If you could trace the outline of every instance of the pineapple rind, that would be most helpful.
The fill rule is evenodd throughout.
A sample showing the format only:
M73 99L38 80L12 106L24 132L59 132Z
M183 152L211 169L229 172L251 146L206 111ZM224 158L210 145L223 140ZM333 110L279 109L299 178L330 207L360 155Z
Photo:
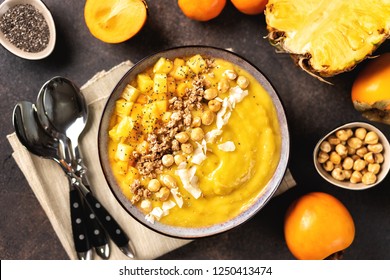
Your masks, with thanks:
M324 76L332 76L350 70L358 63L373 53L376 48L390 36L390 0L361 0L357 1L345 0L269 0L265 12L270 41L280 50L290 53L300 64L307 71Z

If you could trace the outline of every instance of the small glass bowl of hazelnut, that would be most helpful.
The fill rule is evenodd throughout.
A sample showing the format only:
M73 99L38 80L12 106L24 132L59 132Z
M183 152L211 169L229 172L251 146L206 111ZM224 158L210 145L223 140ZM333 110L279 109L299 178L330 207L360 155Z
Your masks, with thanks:
M341 126L333 130L320 140L314 149L313 158L316 170L326 180L334 185L347 189L354 190L361 190L373 187L381 182L386 176L390 168L390 146L386 137L379 129L372 125L364 122L353 122Z

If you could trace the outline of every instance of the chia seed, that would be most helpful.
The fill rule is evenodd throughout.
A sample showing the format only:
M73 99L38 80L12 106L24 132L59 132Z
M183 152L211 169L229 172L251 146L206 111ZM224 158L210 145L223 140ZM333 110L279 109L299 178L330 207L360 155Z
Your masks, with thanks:
M0 30L8 41L18 48L24 51L34 53L40 52L46 48L49 42L50 37L50 33L48 25L44 17L35 7L30 4L18 4L6 11L0 19Z

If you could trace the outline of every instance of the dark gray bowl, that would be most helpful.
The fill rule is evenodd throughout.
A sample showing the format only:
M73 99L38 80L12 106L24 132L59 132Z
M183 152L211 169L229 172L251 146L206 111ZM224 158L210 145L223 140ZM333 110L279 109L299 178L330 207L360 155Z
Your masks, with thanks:
M224 232L240 225L247 221L257 213L270 199L280 184L286 171L289 157L290 141L286 117L282 104L277 94L271 84L259 70L249 62L243 58L229 51L212 47L198 46L186 46L165 50L147 57L143 59L136 64L127 72L114 89L107 102L101 119L98 136L98 143L100 162L107 181L114 195L125 210L134 218L142 224L155 231L168 236L179 238L186 238L190 239L210 236ZM281 156L276 171L262 192L249 208L234 218L225 222L206 227L194 228L179 227L171 226L156 222L153 225L145 220L145 215L124 196L114 177L109 163L107 151L109 121L115 107L115 102L121 94L125 86L136 77L136 75L155 64L156 61L162 56L171 59L178 57L186 57L199 54L211 57L224 59L233 63L239 66L251 74L265 89L269 94L272 99L277 111L277 115L280 126L282 139L281 148Z

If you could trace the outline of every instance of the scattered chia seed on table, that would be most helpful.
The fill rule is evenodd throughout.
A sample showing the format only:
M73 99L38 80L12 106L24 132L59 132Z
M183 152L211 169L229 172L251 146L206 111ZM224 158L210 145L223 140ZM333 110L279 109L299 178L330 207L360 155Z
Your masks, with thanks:
M18 48L27 52L35 53L44 50L49 43L50 33L48 25L44 17L35 7L30 4L19 4L6 11L0 19L0 30L10 42Z

